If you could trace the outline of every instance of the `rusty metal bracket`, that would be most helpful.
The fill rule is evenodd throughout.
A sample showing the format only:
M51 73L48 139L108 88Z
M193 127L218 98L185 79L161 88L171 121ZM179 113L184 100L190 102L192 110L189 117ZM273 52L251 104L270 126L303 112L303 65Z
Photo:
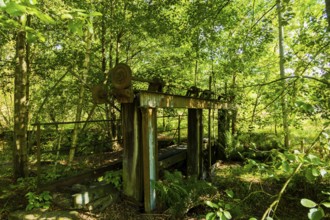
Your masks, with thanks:
M134 95L132 85L132 72L129 66L123 63L119 63L109 72L111 80L112 90L112 91L114 95L120 103L133 103L134 97Z

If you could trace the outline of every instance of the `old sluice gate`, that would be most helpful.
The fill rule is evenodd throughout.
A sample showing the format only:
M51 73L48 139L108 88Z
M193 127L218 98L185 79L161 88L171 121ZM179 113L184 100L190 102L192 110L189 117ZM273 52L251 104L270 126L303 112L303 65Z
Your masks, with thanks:
M156 208L156 194L153 182L157 180L159 166L158 157L157 134L157 108L179 108L188 109L188 127L187 156L187 174L200 176L202 172L203 117L203 109L227 109L227 104L212 98L210 92L206 92L199 96L196 88L192 88L187 92L186 96L162 93L163 82L160 80L153 80L149 81L149 87L147 91L133 91L132 84L133 77L130 67L125 64L119 64L110 71L111 85L112 93L121 104L121 113L124 151L123 154L123 189L125 194L140 202L144 202L144 208L146 212L150 212Z

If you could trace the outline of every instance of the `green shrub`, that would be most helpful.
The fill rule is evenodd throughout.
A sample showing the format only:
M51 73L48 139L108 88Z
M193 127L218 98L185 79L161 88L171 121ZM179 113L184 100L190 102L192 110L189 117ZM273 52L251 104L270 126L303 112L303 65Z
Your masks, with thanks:
M44 191L43 193L37 194L33 192L29 192L24 196L26 196L28 200L28 204L26 208L27 211L34 209L40 208L44 209L48 209L49 208L51 204L52 198L49 192L50 191Z

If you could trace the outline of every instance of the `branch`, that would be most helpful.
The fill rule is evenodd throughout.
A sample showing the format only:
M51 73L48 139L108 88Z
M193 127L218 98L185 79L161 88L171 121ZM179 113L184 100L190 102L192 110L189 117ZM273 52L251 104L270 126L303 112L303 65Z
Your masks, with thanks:
M272 211L275 213L279 203L288 185L296 174L298 174L304 162L300 162L294 171L289 177L282 187L276 199L267 209L264 213L262 219L260 220L264 220L269 216ZM309 151L311 151L317 142L317 141L327 127L328 126L325 126L314 140L314 141L306 151L305 155L309 153ZM274 212L273 210L274 207Z
M277 4L275 3L272 7L263 14L251 27L250 30L251 30L265 17L268 13L274 9Z
M289 77L280 78L269 82L257 84L255 84L239 87L237 88L244 88L260 86L264 86L275 83L276 82L283 80L295 78L304 78L314 80L319 82L325 84L330 87L330 82L326 80L319 79L315 77L307 76L287 76Z
M326 80L324 80L309 76L299 75L301 76L290 76L282 78L280 78L270 82L259 84L255 84L239 87L237 88L243 88L259 86L263 86L271 84L276 82L279 81L291 78L302 78L311 79L322 83L328 85L326 86L330 87L330 82ZM329 41L318 50L315 54L312 60L309 61L301 72L300 74L304 74L307 70L308 68L311 64L322 51L325 47L326 49L330 43L330 41ZM294 72L297 72L298 68L301 68L298 66L295 70Z
M36 121L38 122L39 120L39 116L43 107L48 100L51 94L51 92L55 90L55 89L64 78L70 71L69 69L55 82L54 86L53 86L48 90L44 96L45 97L38 109L36 113L37 117Z

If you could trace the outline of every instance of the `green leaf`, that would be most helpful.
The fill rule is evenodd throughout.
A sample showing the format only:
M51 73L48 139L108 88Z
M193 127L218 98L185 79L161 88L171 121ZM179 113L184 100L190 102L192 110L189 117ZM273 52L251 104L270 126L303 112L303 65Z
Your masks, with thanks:
M252 217L250 218L248 219L250 220L257 220L257 218Z
M292 154L285 154L285 156L286 156L288 160L293 161L297 160L296 159L296 155Z
M25 13L26 13L27 9L26 6L20 5L16 3L11 1L12 2L10 2L6 5L5 10L7 13L13 16L20 16Z
M330 202L322 202L321 205L326 206L324 207L330 208Z
M324 216L325 215L323 209L321 208L313 208L309 210L308 217L311 220L321 220Z
M80 12L77 12L77 17L82 18L80 19L84 19L88 17L88 14Z
M318 169L314 168L312 170L313 177L314 175L315 177L319 176L320 173L319 173Z
M102 16L102 13L98 12L93 12L89 14L92 16Z
M321 193L325 195L329 195L330 197L330 192L325 191L321 191Z
M290 170L290 166L288 162L287 161L283 161L282 164L283 169L285 172L289 172Z
M219 215L218 215L220 220L228 220L226 216L225 216L223 212L220 212Z
M232 217L229 211L224 210L223 212L224 216L228 219L231 219Z
M23 3L25 3L27 5L33 5L37 4L37 0L24 0Z
M83 36L83 32L82 27L83 29L83 23L79 21L73 20L69 22L68 26L70 31L79 35L79 36Z
M225 190L225 191L228 197L233 198L234 196L234 192L230 189L229 189Z
M34 33L30 32L27 32L27 40L29 43L33 43L37 41L37 37Z
M309 161L310 162L314 165L318 165L322 163L321 162L320 158L312 154L309 154L307 157Z
M54 24L55 22L55 20L53 18L46 14L41 12L38 10L34 8L31 8L30 13L31 14L35 15L36 16L43 22L47 24Z
M212 208L215 208L216 209L220 207L216 204L210 201L206 201L205 204Z
M312 208L316 206L317 206L317 202L316 204L314 201L307 199L303 198L305 199L301 199L301 201L300 201L303 206L308 208Z
M27 33L27 41L30 43L34 43L38 41L43 42L47 41L46 40L46 39L42 33L34 31L35 30L29 30Z
M73 16L71 14L65 13L67 14L62 14L61 17L62 20L69 19L71 19L69 20L73 19Z
M315 178L313 174L312 175L312 170L313 169L309 168L307 170L306 168L305 175L306 179L311 182L315 180Z
M26 14L24 14L20 16L20 21L23 27L27 24L26 23L27 18Z
M206 220L214 220L216 218L216 214L212 212L208 213L206 216Z

